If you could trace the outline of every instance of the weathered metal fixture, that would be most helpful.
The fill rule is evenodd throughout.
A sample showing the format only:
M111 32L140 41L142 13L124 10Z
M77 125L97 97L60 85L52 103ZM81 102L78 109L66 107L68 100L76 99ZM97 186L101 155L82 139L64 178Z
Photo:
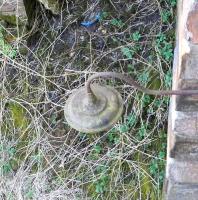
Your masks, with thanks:
M87 82L85 87L82 87L72 94L68 99L65 106L64 111L65 117L69 125L73 128L77 130L82 132L89 133L101 132L109 129L118 121L122 114L123 108L123 102L120 94L114 89L110 87L105 86L101 86L97 84L92 84L93 80L100 77L106 78L110 77L119 79L127 83L132 86L136 89L144 93L152 95L198 95L198 90L159 90L161 91L148 89L141 86L137 83L132 78L125 75L119 73L109 72L101 72L93 75L89 78Z

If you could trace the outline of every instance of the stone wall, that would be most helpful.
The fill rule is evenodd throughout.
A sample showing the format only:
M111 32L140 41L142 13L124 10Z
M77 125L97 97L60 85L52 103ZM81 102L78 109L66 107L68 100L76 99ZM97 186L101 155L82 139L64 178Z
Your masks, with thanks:
M0 0L0 19L2 19L12 24L16 24L18 21L18 24L23 24L27 22L27 17L25 7L23 1L24 0Z
M33 23L32 20L34 18L35 10L36 0L0 0L0 20L2 19L12 24L20 24L18 25L25 24L29 20L30 25L31 24ZM38 0L47 10L52 10L50 11L54 14L59 14L59 5L58 0Z
M198 200L198 96L172 96L171 101L169 118L167 159L166 178L164 188L166 200ZM178 0L178 17L176 49L175 50L173 72L173 89L198 89L198 0Z

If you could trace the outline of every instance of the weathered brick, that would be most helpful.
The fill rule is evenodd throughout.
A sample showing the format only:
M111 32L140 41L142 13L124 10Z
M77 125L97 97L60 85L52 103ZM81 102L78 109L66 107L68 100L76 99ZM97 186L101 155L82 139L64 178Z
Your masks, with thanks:
M164 199L171 200L197 200L198 198L198 187L197 185L193 185L179 184L169 183L169 185L166 198Z
M181 72L180 78L183 79L198 79L198 58L197 56L198 52L196 48L192 49L194 50L191 49L189 54L186 54L182 57ZM192 52L195 51L195 50L196 49L196 51L197 52Z
M191 112L198 111L198 95L181 95L176 97L176 110L178 111ZM179 89L188 90L198 90L198 80L194 79L189 79L187 80L182 79L178 80L178 87ZM198 63L198 58L197 60L197 65ZM198 78L198 75L197 76Z
M197 143L182 142L179 142L175 143L175 144L173 149L171 149L170 154L171 157L181 161L198 161L198 143L196 142Z
M198 18L198 9L197 2L194 6L194 9L193 10L189 12L187 22L187 28L190 33L190 36L189 36L191 40L192 43L197 44L198 44L198 22L197 24Z
M190 54L193 55L194 58L197 54L198 50L198 44L195 45L191 43L189 43L190 50ZM198 77L197 76L197 78L198 78Z
M181 160L198 160L198 112L184 112L174 111L169 118L169 134L168 149L168 153L171 158L175 158Z
M167 169L168 173L167 176L169 179L169 181L179 184L198 184L198 162L196 161L179 161L175 159L169 158L169 160L167 164Z
M180 138L180 142L192 141L190 139L196 140L197 139L198 141L198 112L185 112L175 111L173 116L172 117L172 129L173 131L176 135L176 137Z

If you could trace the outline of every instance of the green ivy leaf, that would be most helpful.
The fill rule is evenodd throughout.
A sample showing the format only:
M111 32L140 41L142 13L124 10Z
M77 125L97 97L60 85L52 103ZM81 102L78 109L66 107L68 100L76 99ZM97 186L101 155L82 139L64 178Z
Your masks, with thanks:
M95 145L94 148L95 153L100 154L102 151L102 147L99 145Z
M119 28L121 28L125 25L124 24L121 19L115 19L115 18L111 20L111 24Z
M132 59L133 55L134 55L134 51L130 49L127 47L123 47L122 46L121 51L125 57L126 56L128 59Z
M142 35L138 32L140 31L137 31L133 33L130 37L133 41L137 41L136 42L140 40L141 36Z

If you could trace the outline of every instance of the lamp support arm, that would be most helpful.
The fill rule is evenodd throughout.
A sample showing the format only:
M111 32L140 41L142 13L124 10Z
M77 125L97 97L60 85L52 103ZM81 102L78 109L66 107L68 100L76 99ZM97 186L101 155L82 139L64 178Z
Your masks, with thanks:
M167 96L170 95L198 95L198 90L154 90L143 87L137 83L134 79L130 77L119 73L113 72L99 72L89 77L89 78L87 81L86 86L88 94L93 94L91 87L91 85L90 87L92 81L97 78L114 78L119 79L127 83L132 86L133 86L133 88L138 90L144 93L151 95Z

